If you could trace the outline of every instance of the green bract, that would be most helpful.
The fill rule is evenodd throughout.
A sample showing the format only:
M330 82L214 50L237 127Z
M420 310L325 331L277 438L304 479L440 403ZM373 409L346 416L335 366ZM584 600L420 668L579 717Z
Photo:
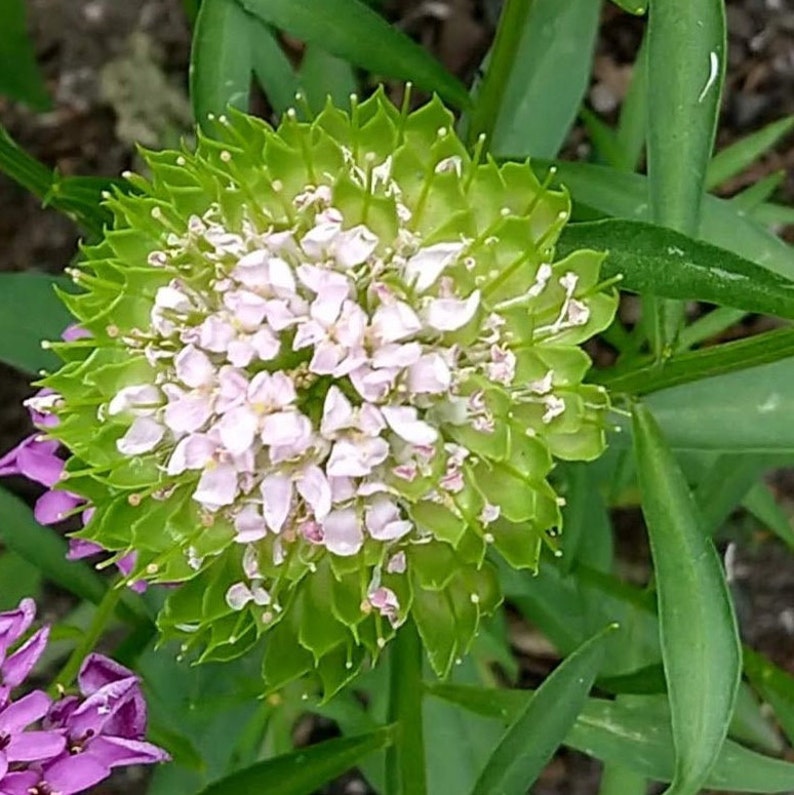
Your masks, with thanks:
M330 105L309 124L289 113L277 130L242 113L219 119L195 151L147 153L152 180L129 176L138 193L107 198L115 221L102 243L88 249L75 279L83 292L62 298L88 336L53 346L65 365L42 382L60 396L49 401L60 422L50 432L71 451L63 487L85 498L95 510L80 536L117 555L137 555L130 579L175 584L158 621L163 634L203 650L202 659L232 659L265 636L264 677L269 690L315 670L327 693L334 692L380 651L409 616L416 623L436 672L443 675L467 649L482 617L501 601L488 546L516 567L535 568L542 542L560 524L559 499L548 480L554 458L589 461L602 452L608 399L602 388L581 383L591 361L578 346L610 323L617 298L599 286L600 253L580 251L552 265L555 241L569 214L568 198L539 183L527 164L474 162L453 132L453 118L437 99L412 114L398 111L379 93L347 114Z

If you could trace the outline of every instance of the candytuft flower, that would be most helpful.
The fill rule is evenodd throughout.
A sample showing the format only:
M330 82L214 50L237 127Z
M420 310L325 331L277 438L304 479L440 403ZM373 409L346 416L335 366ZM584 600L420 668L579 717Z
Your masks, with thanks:
M264 675L270 688L316 668L328 692L335 690L381 650L410 614L417 625L436 671L444 673L467 648L482 617L501 599L486 549L491 545L514 566L534 567L547 531L561 524L557 496L547 480L554 459L592 459L601 452L608 399L601 388L580 383L591 362L578 345L611 322L616 298L598 284L601 255L584 251L554 263L554 243L569 214L568 198L539 183L528 165L474 162L452 131L452 117L436 100L413 114L400 113L379 93L347 114L329 105L315 120L303 124L290 112L277 131L243 114L217 120L212 136L201 138L197 151L149 153L151 181L129 177L139 194L108 199L116 224L72 276L84 292L62 297L88 336L54 345L65 365L43 383L57 395L49 435L72 451L60 485L90 503L94 512L80 537L122 556L137 554L130 577L177 584L159 620L162 631L204 648L204 658L228 659L266 635Z
M11 692L24 683L44 651L50 628L44 627L25 639L35 616L35 603L25 598L17 609L0 614L0 792L4 795L70 795L84 791L109 776L113 768L135 764L148 764L169 760L167 753L144 740L146 728L146 705L137 679L132 672L102 655L92 654L83 663L78 678L80 695L69 695L55 703L43 691L35 690L14 700Z

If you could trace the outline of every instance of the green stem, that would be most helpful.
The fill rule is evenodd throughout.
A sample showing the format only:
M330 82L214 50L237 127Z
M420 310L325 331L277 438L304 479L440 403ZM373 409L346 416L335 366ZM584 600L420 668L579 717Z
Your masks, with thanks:
M475 106L472 112L468 132L468 144L473 147L481 135L485 136L487 150L494 131L515 58L523 35L532 5L532 0L506 0L500 19L493 46L491 50L487 70L477 94Z
M117 606L124 592L124 588L119 586L121 582L110 585L98 607L90 625L80 641L55 679L50 689L52 695L56 695L63 689L69 687L76 678L85 658L91 653L112 619Z
M397 725L397 739L386 751L386 792L390 795L427 795L425 751L422 712L423 685L422 674L422 644L415 625L409 620L399 631L391 645L389 707L389 722Z

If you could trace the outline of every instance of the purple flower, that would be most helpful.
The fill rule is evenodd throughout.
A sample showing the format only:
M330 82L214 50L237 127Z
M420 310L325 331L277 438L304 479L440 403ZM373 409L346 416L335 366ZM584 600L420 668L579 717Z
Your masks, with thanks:
M63 731L66 736L66 749L52 764L59 774L80 781L103 768L105 778L114 767L136 764L150 764L169 760L165 751L143 740L146 727L146 708L138 678L129 670L102 655L94 654L88 657L81 668L78 681L83 700L70 696L53 705L46 725ZM65 793L80 791L67 782ZM44 774L52 777L49 767L45 767Z
M65 749L66 740L59 731L26 731L28 726L44 717L50 708L51 701L47 695L40 691L35 691L0 710L0 788L11 764L25 762L37 762L55 757Z

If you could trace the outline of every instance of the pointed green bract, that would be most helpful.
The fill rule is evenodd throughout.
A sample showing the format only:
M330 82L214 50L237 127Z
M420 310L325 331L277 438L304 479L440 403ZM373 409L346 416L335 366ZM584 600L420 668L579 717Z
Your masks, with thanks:
M397 110L379 92L347 113L329 105L310 123L288 112L278 130L239 112L212 120L200 134L196 151L145 153L151 177L128 177L139 193L107 200L115 221L101 243L88 249L73 279L84 291L62 298L88 337L52 345L64 365L42 382L59 395L49 401L60 422L47 430L71 451L63 486L94 506L92 518L79 534L120 558L136 553L130 579L174 584L159 618L161 632L209 660L231 659L261 640L265 646L263 676L270 691L312 672L328 697L375 659L411 614L436 672L443 674L467 651L481 621L502 599L486 550L491 546L514 566L536 568L541 545L561 524L558 498L548 479L554 459L594 459L603 449L608 398L601 387L581 384L590 360L578 346L613 320L616 296L599 285L602 255L585 250L554 263L554 244L570 214L568 197L539 183L528 165L473 161L453 131L454 119L437 98L412 114Z

